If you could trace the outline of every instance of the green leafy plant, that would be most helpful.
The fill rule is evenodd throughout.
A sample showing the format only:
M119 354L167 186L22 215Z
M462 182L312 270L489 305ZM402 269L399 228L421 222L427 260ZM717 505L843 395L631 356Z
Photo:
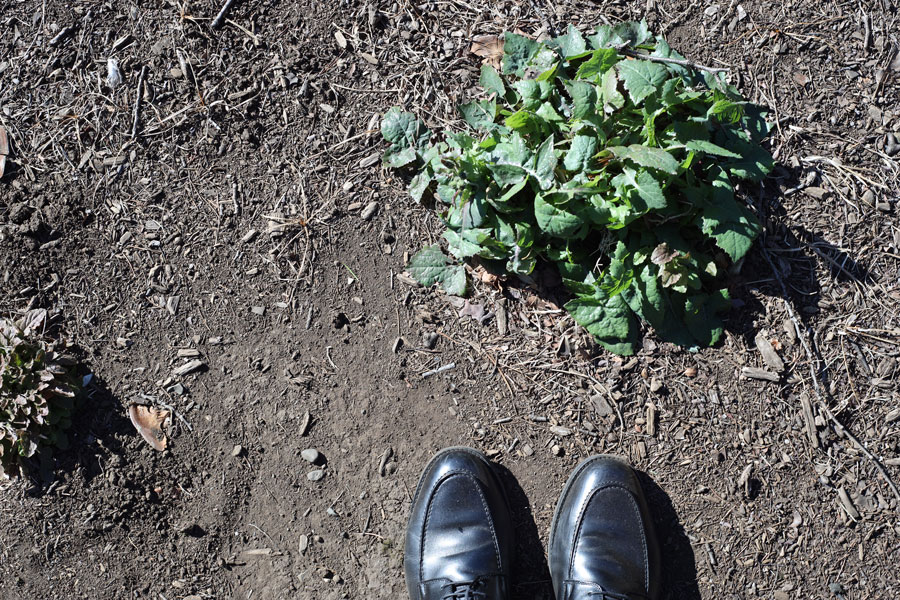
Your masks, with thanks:
M417 117L394 106L385 116L380 130L390 146L383 157L387 167L415 169L408 191L417 202L432 198L447 228L443 234L453 261L435 247L426 248L410 260L409 272L423 284L441 283L452 294L465 295L467 279L459 261L475 256L512 274L529 275L539 259L555 263L574 298L565 307L605 348L622 355L635 352L640 319L651 326L662 339L688 346L713 345L722 335L721 313L731 305L722 280L727 268L746 254L761 229L758 220L735 196L736 181L760 179L773 167L771 155L759 145L769 131L762 108L748 103L712 69L695 68L642 23L631 23L600 27L586 38L571 25L564 36L540 42L512 33L505 34L502 74L489 65L482 66L480 84L487 97L458 106L469 131L445 132L440 141Z
M53 343L42 338L40 334L48 315L43 309L31 310L21 319L16 321L0 318L0 478L6 478L15 471L20 459L33 456L41 446L64 449L69 445L65 430L71 426L71 417L78 386L74 371L74 362L58 354Z

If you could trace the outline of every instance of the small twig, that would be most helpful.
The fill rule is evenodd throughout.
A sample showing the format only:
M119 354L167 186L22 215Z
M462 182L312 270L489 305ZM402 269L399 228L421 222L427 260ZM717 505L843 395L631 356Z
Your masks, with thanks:
M225 20L227 14L231 8L237 0L226 0L226 1L219 12L210 24L213 29L219 29L222 25Z
M455 363L451 363L444 365L433 370L427 371L421 374L423 379L455 368Z
M868 13L863 13L862 20L864 29L864 33L863 48L864 53L868 54L868 49L870 44L872 31L871 30L871 21L870 17Z
M74 31L74 26L66 26L59 31L56 36L55 36L50 40L49 45L52 47L59 45L64 39L71 35Z
M636 52L635 51L622 48L620 52L625 55L634 58L646 60L653 62L675 64L681 66L690 68L715 74L721 72L728 72L729 69L723 68L709 67L681 59L653 56Z
M132 140L136 138L139 126L141 109L143 100L143 88L148 71L148 67L144 65L141 70L138 80L137 87L137 97L135 101L133 119L133 124L131 134L131 138Z

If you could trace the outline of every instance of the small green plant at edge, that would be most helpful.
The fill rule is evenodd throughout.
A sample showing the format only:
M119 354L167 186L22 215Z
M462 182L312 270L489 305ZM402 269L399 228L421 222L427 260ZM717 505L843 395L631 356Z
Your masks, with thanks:
M645 23L625 22L614 27L602 26L586 38L571 25L564 36L540 42L513 33L505 33L501 73L488 64L481 67L480 83L487 97L458 106L471 131L445 132L440 142L417 117L394 106L385 115L380 130L390 146L383 159L386 167L415 169L408 191L416 202L432 197L447 228L443 235L453 260L437 246L426 247L409 261L408 272L424 286L439 282L449 294L465 295L468 281L460 261L474 256L511 274L530 275L539 258L556 264L573 298L564 307L601 345L618 354L633 354L638 344L639 320L651 325L661 339L690 347L716 344L723 332L721 316L731 305L722 281L727 268L745 255L762 228L755 215L734 197L736 181L762 179L773 167L773 157L759 144L768 132L764 109L747 102L712 69L695 69L660 36L652 36Z
M46 309L34 309L16 322L0 317L0 479L5 479L16 472L21 458L33 457L40 447L64 449L68 447L68 439L65 432L70 426L78 384L74 371L75 362L56 353L54 342L46 340L40 335L47 317Z

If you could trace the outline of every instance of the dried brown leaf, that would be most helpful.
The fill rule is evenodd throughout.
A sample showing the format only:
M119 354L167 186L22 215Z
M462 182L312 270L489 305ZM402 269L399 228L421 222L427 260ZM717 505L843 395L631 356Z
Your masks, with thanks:
M132 423L141 435L156 451L164 451L168 442L163 428L168 425L170 412L145 405L131 404L128 409L129 417Z
M503 40L496 35L485 34L487 35L477 35L472 38L472 44L470 48L471 53L483 58L483 63L491 65L499 69L503 54Z

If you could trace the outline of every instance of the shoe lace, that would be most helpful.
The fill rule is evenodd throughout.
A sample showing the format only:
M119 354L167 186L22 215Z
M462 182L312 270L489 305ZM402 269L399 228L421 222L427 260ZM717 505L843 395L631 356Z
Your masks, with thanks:
M484 582L482 578L477 578L471 581L461 582L455 582L444 585L441 588L444 593L441 600L472 600L483 599L487 597L486 591L478 591Z

